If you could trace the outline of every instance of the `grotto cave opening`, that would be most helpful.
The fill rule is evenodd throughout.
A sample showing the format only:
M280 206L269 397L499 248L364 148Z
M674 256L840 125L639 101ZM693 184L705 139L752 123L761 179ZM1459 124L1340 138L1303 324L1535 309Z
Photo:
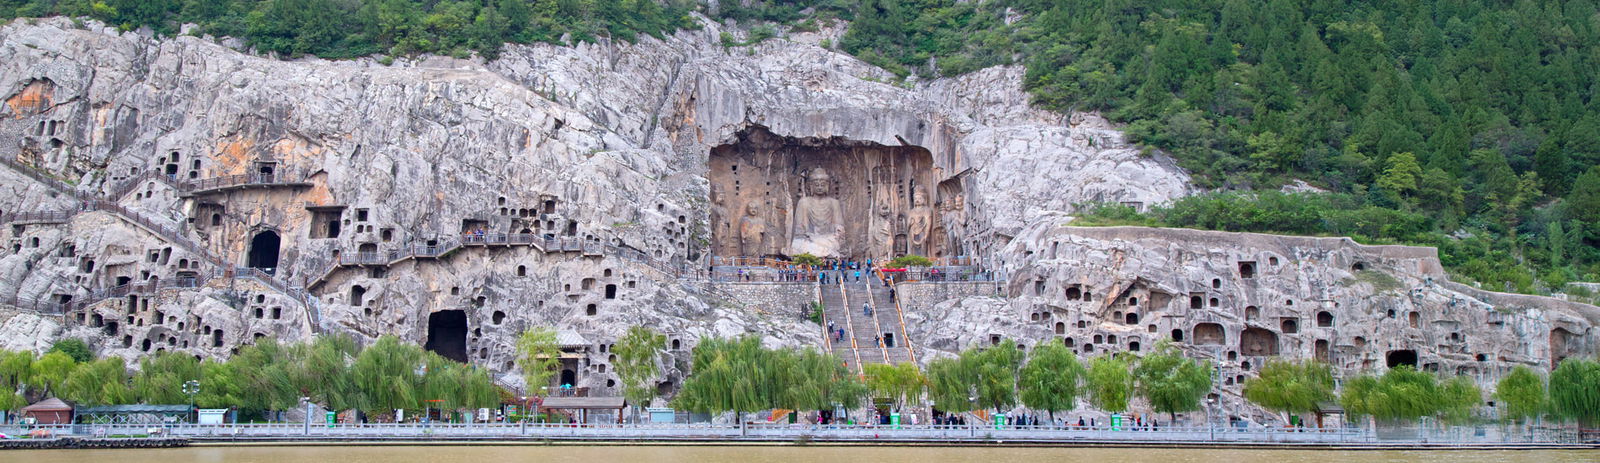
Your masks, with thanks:
M428 335L424 348L446 358L465 363L467 359L466 339L468 330L466 313L461 310L442 310L430 314L428 321Z
M910 254L936 258L961 254L960 231L964 197L959 176L949 176L936 164L929 150L915 145L892 146L840 138L798 138L775 135L764 127L754 126L739 133L737 142L712 148L709 158L712 254L723 257L785 257L806 253L824 258L884 259Z
M252 239L247 258L247 267L259 269L269 274L274 273L279 264L279 255L281 243L280 236L275 231L268 230L257 233Z

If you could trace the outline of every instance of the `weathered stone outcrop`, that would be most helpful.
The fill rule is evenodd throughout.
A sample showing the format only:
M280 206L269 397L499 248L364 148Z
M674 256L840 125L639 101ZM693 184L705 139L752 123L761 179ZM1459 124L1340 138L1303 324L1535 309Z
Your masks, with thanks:
M1380 366L1409 350L1423 367L1490 378L1513 364L1546 365L1557 357L1595 351L1593 307L1472 290L1447 283L1430 249L1358 246L1341 239L1290 238L1169 230L1063 228L1060 213L1088 201L1158 204L1193 192L1186 174L1160 153L1143 153L1096 114L1057 115L1029 107L1019 66L988 69L956 78L909 82L818 44L839 28L731 48L720 45L720 25L632 43L508 46L494 62L426 57L385 66L377 61L269 60L193 36L163 38L59 19L18 20L0 28L0 154L26 166L0 165L0 217L53 210L0 227L0 297L70 307L70 313L40 315L25 307L0 315L3 347L42 349L58 336L86 337L103 353L132 358L165 349L220 357L262 335L297 341L319 333L344 333L365 340L390 333L419 344L451 338L451 352L500 372L506 385L521 386L512 366L514 336L529 326L552 325L582 340L577 386L605 390L615 384L608 346L632 324L666 332L677 355L669 379L681 374L687 351L701 337L755 333L771 345L820 345L820 330L792 300L811 285L716 287L699 278L714 253L748 244L766 254L794 250L792 213L760 209L761 226L734 227L741 210L719 210L713 154L760 132L783 142L755 150L799 148L762 176L762 195L823 199L821 186L801 192L806 157L829 150L846 157L870 150L915 153L916 162L840 162L852 170L894 165L911 171L859 186L898 198L842 201L816 206L818 220L859 235L838 249L893 250L904 214L907 245L970 258L1011 277L997 299L989 286L906 288L908 342L934 354L1007 337L1025 342L1066 342L1083 351L1130 350L1180 335L1196 354L1221 358L1231 385L1272 354L1330 358L1344 371ZM893 206L875 223L860 208L881 203ZM463 323L444 331L441 313ZM761 230L789 233L770 243Z
M929 349L953 350L974 343L1014 339L1030 346L1039 342L1060 342L1086 355L1145 350L1160 342L1173 342L1191 354L1219 364L1220 400L1237 414L1247 410L1238 399L1243 381L1274 356L1330 362L1342 378L1406 363L1423 370L1475 378L1489 391L1500 376L1519 365L1548 369L1561 359L1600 351L1600 334L1594 327L1600 308L1542 297L1487 292L1447 281L1433 248L1360 245L1346 238L1323 238L1134 227L1085 228L1068 226L1071 217L1058 216L1032 223L1000 254L1010 278L1004 299L979 297L941 303L917 318L908 317L915 338ZM1246 413L1248 420L1271 420L1271 415Z

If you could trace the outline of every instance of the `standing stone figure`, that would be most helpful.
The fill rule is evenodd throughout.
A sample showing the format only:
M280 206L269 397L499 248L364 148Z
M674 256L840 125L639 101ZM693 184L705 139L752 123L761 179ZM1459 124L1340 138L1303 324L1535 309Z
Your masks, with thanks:
M759 257L768 254L766 246L767 226L765 219L761 215L761 205L755 202L750 202L745 205L745 216L740 219L739 226L739 246L740 256Z
M913 207L909 210L908 221L908 233L910 240L910 248L909 253L926 256L930 256L929 239L932 229L933 210L927 203L926 195L918 188L912 192L912 199Z
M820 257L839 257L840 242L844 229L841 202L837 199L829 196L829 177L825 169L818 167L811 170L807 176L805 195L795 204L789 255L808 253Z
M877 259L886 260L892 256L893 250L894 222L890 205L886 202L878 202L876 214L872 219L869 252Z

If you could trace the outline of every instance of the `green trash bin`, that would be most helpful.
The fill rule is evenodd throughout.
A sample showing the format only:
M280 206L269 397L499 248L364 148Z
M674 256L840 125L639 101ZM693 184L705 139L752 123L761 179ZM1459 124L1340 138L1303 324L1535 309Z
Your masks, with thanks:
M1112 414L1110 418L1111 420L1111 430L1121 430L1123 420L1123 416L1119 414Z
M901 421L901 415L897 412L892 412L890 416L891 425L893 426L893 429L900 429Z

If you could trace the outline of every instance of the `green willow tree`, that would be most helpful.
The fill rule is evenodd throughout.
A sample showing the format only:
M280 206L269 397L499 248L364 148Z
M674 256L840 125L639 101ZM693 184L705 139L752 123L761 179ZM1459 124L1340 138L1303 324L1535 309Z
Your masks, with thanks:
M968 365L957 358L944 357L929 361L926 368L926 375L928 382L928 396L936 408L945 412L956 413L975 410L977 408L975 392Z
M742 423L744 413L773 408L800 410L830 409L837 406L856 407L867 391L866 385L850 374L837 357L810 350L779 349L773 350L761 347L759 338L751 336L730 339L716 338L702 339L692 352L692 370L674 401L675 406L692 411L710 413L735 412Z
M1110 413L1120 413L1126 411L1134 390L1135 379L1130 369L1136 361L1132 356L1124 354L1105 354L1092 360L1085 376L1091 404L1097 409Z
M1288 414L1300 412L1315 412L1321 402L1334 400L1334 380L1331 367L1324 363L1314 361L1294 362L1272 359L1262 366L1257 377L1247 379L1243 388L1244 397L1251 402L1284 415L1283 420L1288 423Z
M656 381L660 373L660 363L666 348L666 337L646 327L634 326L629 329L610 350L618 357L614 368L621 381L624 396L634 408L636 418L640 408L647 406L649 401L657 395Z
M1569 358L1562 361L1550 375L1549 384L1550 407L1554 413L1565 418L1573 420L1585 426L1600 426L1600 362L1578 358Z
M1076 400L1081 394L1081 384L1086 373L1085 369L1072 350L1058 343L1052 342L1043 342L1029 353L1027 362L1019 372L1018 384L1022 404L1034 410L1046 410L1053 422L1053 413L1074 410Z
M1547 408L1548 396L1543 378L1531 369L1519 365L1498 381L1493 397L1502 405L1502 418L1513 423L1518 423L1541 416Z
M239 407L271 412L287 410L296 406L301 395L294 383L294 365L299 361L294 358L295 349L281 344L271 337L257 340L255 344L242 347L239 353L233 356L228 363L235 367L236 383L239 390Z
M1163 340L1153 351L1143 356L1133 370L1137 393L1148 401L1155 411L1169 413L1169 419L1176 420L1175 413L1199 410L1202 399L1212 387L1212 367L1208 362L1187 357L1177 348Z
M763 390L760 376L756 374L765 367L759 363L762 359L762 350L759 339L751 336L732 339L714 338L702 339L692 352L692 370L673 402L680 408L697 412L712 413L736 412L741 423L743 414L771 406L765 396L769 391Z
M516 348L518 353L517 364L521 367L528 394L535 394L548 385L559 369L561 352L556 330L550 327L537 327L525 330L516 341Z
M922 397L927 386L927 380L920 369L913 363L906 362L897 364L868 364L863 367L866 377L867 386L879 397L890 399L893 403L893 407L895 411L903 410L907 405L917 403Z
M1349 412L1356 415L1372 416L1380 421L1394 422L1438 415L1448 419L1457 420L1467 417L1479 401L1480 393L1469 378L1459 377L1441 384L1435 375L1415 370L1407 364L1390 369L1379 377L1364 375L1348 381L1340 398L1341 405Z
M77 366L77 363L68 353L57 351L47 353L32 361L29 365L28 386L42 397L54 395L66 379Z
M1013 341L1005 340L998 345L980 349L969 349L962 353L962 361L971 364L968 368L972 375L979 405L998 411L1008 410L1017 404L1017 377L1025 356Z
M199 381L202 377L199 362L194 356L174 351L166 351L140 360L140 370L133 380L133 391L143 403L156 404L191 404L191 398L183 392L183 384L188 381Z
M395 410L417 410L423 407L426 391L420 391L423 376L427 373L424 352L419 346L403 344L393 335L385 335L361 351L350 368L349 375L355 392L361 396L359 407L367 415L382 416L392 416Z
M126 365L122 359L113 357L95 360L79 365L64 381L61 397L79 405L90 406L127 404L135 401L136 397L129 385Z

